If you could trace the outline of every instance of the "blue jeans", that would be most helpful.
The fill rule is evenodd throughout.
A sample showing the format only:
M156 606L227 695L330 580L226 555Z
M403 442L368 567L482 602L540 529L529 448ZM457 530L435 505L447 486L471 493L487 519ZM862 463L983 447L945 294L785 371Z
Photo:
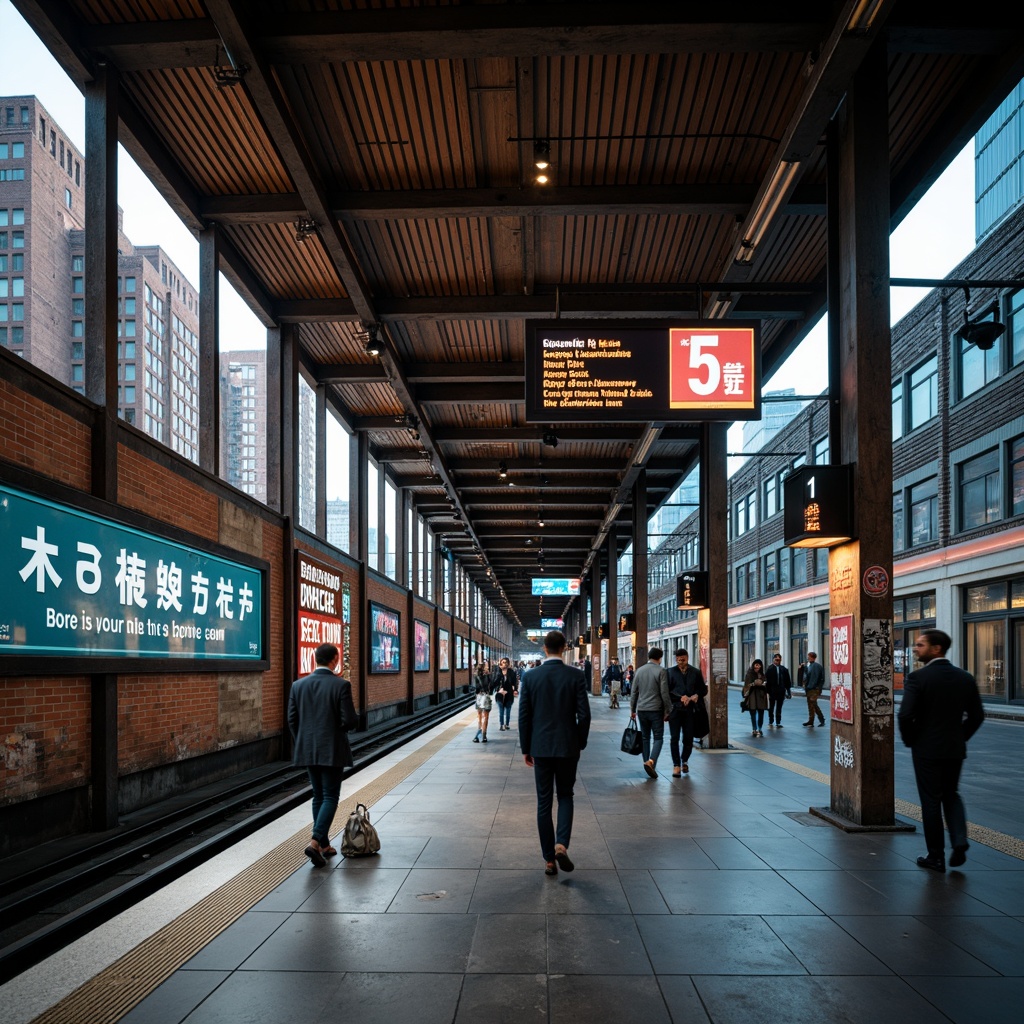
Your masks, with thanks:
M339 802L344 768L339 766L307 766L307 772L313 792L312 803L313 823L312 838L322 845L329 845L331 827Z
M568 848L571 838L574 810L573 792L579 758L561 757L534 757L535 784L537 795L537 818L539 838L544 859L549 862L555 860L555 843ZM556 793L558 801L557 818L557 831L553 824L552 817L553 798Z
M637 715L641 730L643 742L643 758L645 762L651 760L656 765L663 745L665 720L662 711L650 711L638 710Z
M749 712L752 725L752 731L763 730L764 714L765 714L764 709L757 709L759 710L750 709Z
M499 704L499 725L507 728L510 727L511 710L512 710L513 701L508 701L507 703Z

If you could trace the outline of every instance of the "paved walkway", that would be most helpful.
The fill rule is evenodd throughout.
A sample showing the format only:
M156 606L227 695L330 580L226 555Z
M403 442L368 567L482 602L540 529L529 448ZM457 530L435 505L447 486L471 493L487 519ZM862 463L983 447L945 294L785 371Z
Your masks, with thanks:
M790 727L755 741L736 714L733 751L694 752L689 775L674 781L666 746L654 781L617 748L628 713L595 698L592 739L581 760L571 852L577 870L546 878L536 836L534 782L518 751L517 732L492 731L488 745L472 743L476 715L470 712L378 777L371 811L383 841L380 856L365 860L334 859L325 870L301 865L302 814L291 824L301 831L275 847L288 856L287 866L235 921L164 972L167 980L125 1015L106 1018L136 1024L278 1024L283 1021L359 1020L360 1024L524 1024L732 1022L971 1022L1021 1024L1024 990L1024 844L1007 836L1009 854L973 840L966 868L939 875L918 869L914 860L924 852L921 832L847 834L807 812L827 803L827 732ZM812 751L821 743L821 771L800 763ZM347 810L361 779L345 783L342 805ZM158 957L144 942L137 960L143 967ZM88 996L94 1007L113 1001L101 989Z

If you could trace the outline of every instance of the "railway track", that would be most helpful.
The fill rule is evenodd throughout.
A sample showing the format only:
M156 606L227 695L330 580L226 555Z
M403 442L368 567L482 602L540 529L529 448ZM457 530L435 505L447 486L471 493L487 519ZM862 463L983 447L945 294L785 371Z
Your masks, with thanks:
M236 784L209 787L171 810L126 818L122 827L91 840L89 836L70 837L63 846L57 841L41 845L37 862L0 876L0 983L5 982L283 814L311 799L306 772L282 762L264 771L244 773ZM460 696L411 716L405 716L351 737L355 764L352 774L473 704L471 696Z

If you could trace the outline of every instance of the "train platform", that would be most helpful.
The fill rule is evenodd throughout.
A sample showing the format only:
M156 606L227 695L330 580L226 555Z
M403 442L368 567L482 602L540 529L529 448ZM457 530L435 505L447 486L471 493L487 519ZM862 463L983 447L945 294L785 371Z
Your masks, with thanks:
M1020 820L1019 769L984 747L976 760L984 782L1005 778L1005 788L975 784L974 743L965 776L971 845L966 866L940 875L915 866L924 849L920 829L849 833L810 811L828 805L829 730L800 728L798 712L787 728L751 738L745 715L732 714L729 750L694 750L688 775L673 780L667 743L653 780L618 745L629 712L594 696L591 740L581 759L571 849L576 871L546 877L537 839L533 774L523 763L515 730L500 733L494 716L488 744L474 744L475 712L467 710L346 780L336 823L338 830L356 801L366 803L383 842L379 855L313 869L303 853L309 832L309 807L296 809L0 988L2 1023L269 1024L342 1018L369 1024L501 1024L534 1020L557 1024L793 1021L1019 1023L1024 999L1024 822ZM906 756L897 755L897 822L908 827L920 821ZM977 734L1001 749L1019 749L1019 724L1002 720Z

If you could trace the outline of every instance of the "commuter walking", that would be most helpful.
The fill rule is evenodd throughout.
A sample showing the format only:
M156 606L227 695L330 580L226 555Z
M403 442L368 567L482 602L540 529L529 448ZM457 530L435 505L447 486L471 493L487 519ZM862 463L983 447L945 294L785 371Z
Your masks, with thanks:
M782 711L785 700L791 698L791 678L789 670L782 664L781 653L773 655L772 664L765 670L765 676L769 701L768 710L769 727L775 727L782 728Z
M288 698L287 719L293 742L293 765L305 767L311 784L313 821L311 841L304 851L314 867L323 867L327 857L338 853L331 844L329 833L339 801L344 768L354 765L347 732L356 726L358 719L353 705L350 681L335 675L341 658L338 648L331 644L322 644L313 652L317 667L314 672L293 682Z
M623 674L622 669L617 658L612 657L604 673L602 680L603 688L610 696L609 708L618 708L618 701L621 690Z
M706 696L708 689L699 669L689 664L687 650L681 649L675 652L676 665L668 669L667 676L671 705L669 721L670 731L670 749L673 766L673 778L689 772L688 761L692 752L694 737L694 712L698 702ZM680 731L683 738L682 755L679 747Z
M657 778L656 766L663 744L665 722L670 718L671 706L666 670L661 666L663 651L656 647L650 649L647 663L636 671L630 696L631 718L639 718L643 745L644 769L650 778Z
M742 695L746 702L746 706L751 719L753 737L763 737L763 730L764 714L768 707L769 702L764 668L761 659L754 659L745 675Z
M622 692L624 696L630 695L632 682L635 674L634 665L628 664L624 672L623 685Z
M499 731L509 731L511 711L518 690L518 677L508 658L502 658L492 679L493 696L499 707Z
M927 629L918 634L913 651L924 666L907 675L897 719L902 741L910 748L919 795L927 856L916 859L918 865L941 873L945 871L945 850L943 816L949 832L952 851L949 862L951 867L958 867L965 863L968 848L966 814L958 789L960 774L967 755L967 742L984 721L984 712L976 681L971 674L953 665L947 657L952 638L939 629Z
M825 719L818 705L818 700L822 692L824 681L824 669L817 661L817 656L815 652L808 652L807 662L802 669L803 680L808 708L808 721L802 724L806 727L814 727L816 717L820 726L825 726Z
M537 804L538 832L547 875L556 875L560 866L563 871L572 872L574 865L568 854L574 814L573 792L580 754L587 744L591 720L587 683L583 672L564 663L562 657L566 643L564 635L556 630L546 634L544 641L545 660L539 666L525 673L520 683L519 740L526 764L534 769ZM558 800L557 827L552 823L553 796Z
M487 743L487 732L489 717L493 702L493 685L489 673L481 671L482 665L478 667L474 685L476 697L475 702L478 718L478 729L474 738L473 742Z

